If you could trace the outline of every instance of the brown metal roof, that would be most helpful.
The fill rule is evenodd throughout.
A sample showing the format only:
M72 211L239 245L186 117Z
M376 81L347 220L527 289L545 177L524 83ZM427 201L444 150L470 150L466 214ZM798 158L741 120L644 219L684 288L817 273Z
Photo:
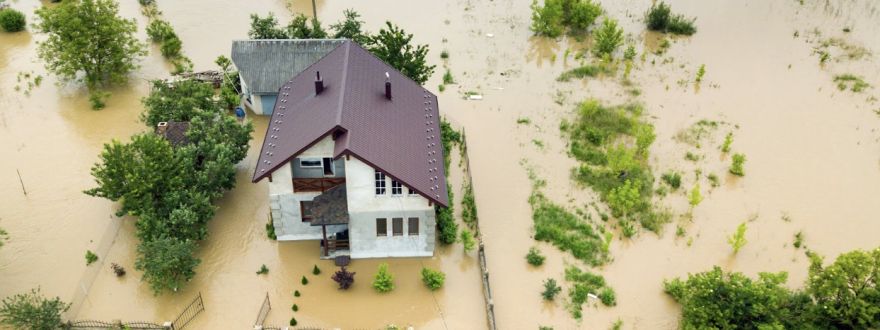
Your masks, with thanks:
M357 158L442 206L449 206L440 136L440 120L437 97L420 85L386 64L354 42L346 41L317 62L292 78L281 87L265 137L253 178L254 183L265 177L328 134L336 133L334 157L349 155ZM319 70L324 84L324 90L316 96L314 81ZM392 86L392 100L385 99L386 72L389 76Z

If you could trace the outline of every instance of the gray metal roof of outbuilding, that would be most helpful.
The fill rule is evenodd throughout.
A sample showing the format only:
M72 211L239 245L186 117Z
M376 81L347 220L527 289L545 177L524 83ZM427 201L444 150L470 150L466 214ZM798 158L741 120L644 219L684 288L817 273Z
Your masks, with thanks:
M334 137L334 157L353 156L432 201L443 206L449 206L441 141L439 105L434 94L373 55L354 42L347 41L330 53L283 84L273 111L253 177L254 182L265 177L326 136ZM316 96L315 81L317 71L321 75L324 87L322 92ZM392 97L389 101L384 94L386 74L391 81Z
M235 40L232 44L231 58L251 92L255 94L270 94L277 93L280 87L291 78L316 62L344 42L344 39L264 39L262 40Z

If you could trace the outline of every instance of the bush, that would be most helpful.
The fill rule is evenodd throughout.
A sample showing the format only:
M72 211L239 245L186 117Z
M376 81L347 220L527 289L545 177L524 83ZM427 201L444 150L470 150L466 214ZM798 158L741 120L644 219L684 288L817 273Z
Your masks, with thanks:
M302 276L301 280L301 284L305 286L306 285L309 283L308 279L304 276Z
M160 50L163 56L169 59L173 59L178 58L181 54L182 45L182 41L178 37L174 36L174 37L166 39L161 45ZM177 70L180 71L186 71L184 70Z
M737 153L733 155L732 160L732 164L729 171L733 174L739 176L744 176L744 170L743 166L746 159L744 154Z
M349 289L354 282L354 278L355 272L348 272L344 265L336 272L334 274L331 278L339 285L339 289L344 290Z
M4 298L0 304L0 324L8 326L15 329L36 329L43 330L60 329L62 325L61 314L69 310L70 304L62 302L60 298L48 299L42 296L39 289L33 289L30 293L18 294Z
M531 247L528 252L526 256L526 259L528 263L534 266L541 266L545 260L545 256L541 255L540 251L536 248L535 247Z
M264 263L256 273L257 274L259 275L268 274L269 270L265 264Z
M314 265L312 272L313 275L318 275L322 272L321 271L318 267L317 265Z
M600 291L598 296L603 305L608 306L615 306L616 304L616 297L615 293L613 289L609 287L605 287Z
M97 90L93 90L89 95L89 100L92 110L100 110L106 107L106 99L109 98L110 94L109 92Z
M660 4L654 4L645 15L645 19L647 27L650 30L685 35L691 35L697 32L694 23L695 19L688 19L682 15L673 15L669 6L663 2L658 3Z
M539 6L537 0L533 0L531 7L532 13L531 17L532 19L531 30L537 35L539 35L554 38L559 36L564 32L563 19L564 13L561 0L544 0L544 6Z
M594 44L593 51L596 56L601 58L608 57L612 57L617 48L623 43L623 30L619 28L616 20L605 18L603 22L602 26L593 32Z
M733 136L732 132L729 132L725 137L725 139L722 145L721 150L722 152L727 153L731 150L731 145L733 141Z
M387 263L381 263L378 268L378 271L376 275L372 284L373 288L378 292L383 293L391 292L394 288L393 275L389 272Z
M703 199L700 189L700 185L698 182L692 189L689 194L688 197L689 203L691 207L692 208L698 205Z
M90 265L98 260L99 258L95 253L89 250L87 250L85 254L85 258L86 260L87 266Z
M296 319L292 317L289 322L289 325L292 326L296 326L298 323Z
M562 290L557 284L556 280L551 278L547 278L543 283L544 289L541 294L544 300L550 301L554 300L555 296Z
M673 190L679 188L681 184L681 176L679 173L675 172L667 172L661 176L661 179L670 186Z
M0 28L7 32L16 32L23 31L26 26L26 17L22 12L9 8L6 9L0 9Z
M728 242L731 246L733 248L734 254L737 254L738 252L747 242L745 235L747 228L745 221L737 227L737 231L732 235L728 238Z
M295 298L296 297L300 297L301 295L301 293L297 290L295 290L293 294Z
M297 304L293 304L291 308L293 312L298 312L299 309Z
M146 30L148 36L152 41L157 42L163 42L172 38L178 38L172 26L166 21L157 19L152 21L147 27Z
M602 9L599 4L594 3L590 0L562 0L570 4L570 8L564 12L565 20L567 24L573 32L581 32L586 31L589 27L593 25L597 17L602 13Z
M463 229L460 234L460 239L463 246L465 252L468 252L473 250L476 246L476 241L474 238L473 234L467 229Z
M452 205L446 208L438 206L436 208L436 213L437 225L439 233L438 237L441 243L446 244L451 244L455 243L458 236L458 225L454 219ZM452 193L450 189L449 193L451 201Z
M422 268L421 272L422 280L426 287L433 291L438 289L442 287L445 281L445 275L443 272L434 270L427 268Z

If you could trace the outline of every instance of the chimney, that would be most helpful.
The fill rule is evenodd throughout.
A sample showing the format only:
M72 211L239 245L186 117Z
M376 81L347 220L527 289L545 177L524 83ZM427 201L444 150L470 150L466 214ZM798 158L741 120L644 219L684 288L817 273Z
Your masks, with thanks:
M315 91L316 95L320 94L324 89L324 85L319 71L317 71L316 74L315 87Z
M392 98L391 85L390 76L388 72L385 72L386 79L385 84L385 95L386 99L391 100Z
M167 122L160 122L157 124L156 133L156 134L164 137L167 130L168 124Z

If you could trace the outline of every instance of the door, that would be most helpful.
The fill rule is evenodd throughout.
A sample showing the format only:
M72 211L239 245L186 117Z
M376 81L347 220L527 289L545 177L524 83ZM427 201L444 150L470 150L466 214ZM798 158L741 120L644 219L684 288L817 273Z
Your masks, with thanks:
M332 176L334 175L334 171L332 158L323 158L323 168L324 176Z

